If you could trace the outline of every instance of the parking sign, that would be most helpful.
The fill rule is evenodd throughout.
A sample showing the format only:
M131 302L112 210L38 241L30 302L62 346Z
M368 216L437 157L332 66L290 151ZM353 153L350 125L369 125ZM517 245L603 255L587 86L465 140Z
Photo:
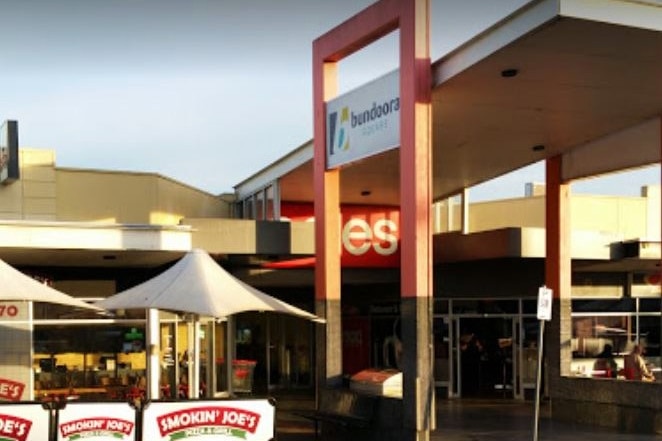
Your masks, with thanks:
M539 288L538 297L537 319L541 320L550 321L552 313L552 290L544 286Z

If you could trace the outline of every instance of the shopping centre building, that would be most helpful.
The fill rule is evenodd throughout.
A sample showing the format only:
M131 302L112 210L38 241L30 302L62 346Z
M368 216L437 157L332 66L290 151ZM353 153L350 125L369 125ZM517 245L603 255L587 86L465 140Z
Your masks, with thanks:
M370 368L402 370L402 397L383 400L400 404L400 419L386 422L376 436L422 436L430 427L424 406L428 388L442 398L534 399L539 336L538 291L545 284L554 290L553 318L546 332L543 395L551 400L554 417L631 430L661 431L661 341L660 238L662 230L659 182L645 186L637 197L572 194L572 181L636 167L659 165L662 148L662 71L656 57L662 45L662 9L650 2L534 1L436 63L408 63L411 52L403 51L400 70L367 85L369 106L362 123L365 134L385 131L370 104L379 100L382 115L401 119L401 146L338 160L348 146L327 150L334 104L341 129L343 108L359 108L334 99L320 73L350 52L397 27L406 47L420 25L420 10L411 16L401 6L428 2L381 1L316 41L316 98L330 103L328 119L318 110L314 138L237 184L231 194L212 195L168 178L150 173L58 168L53 150L19 148L16 165L0 189L0 260L72 296L90 301L105 298L157 275L193 249L204 249L223 267L253 287L328 319L324 326L287 316L247 313L235 317L233 348L226 345L226 322L206 321L201 365L207 396L225 390L223 363L229 349L237 359L256 361L251 393L266 394L277 388L318 390L350 387L353 375ZM146 372L145 311L118 311L111 315L27 302L2 302L1 327L7 347L0 356L0 381L24 400L69 390L86 399L118 399L127 386L140 383ZM185 315L161 311L159 352L163 395L175 396L186 362L192 325ZM468 188L539 160L546 163L546 183L529 185L518 198L471 203ZM646 347L646 360L658 370L656 383L627 380L622 359L636 343ZM593 363L606 344L612 345L619 368L615 378L607 378ZM433 85L427 92L406 90L412 75ZM394 83L398 105L371 90L391 92ZM413 102L428 105L418 114Z

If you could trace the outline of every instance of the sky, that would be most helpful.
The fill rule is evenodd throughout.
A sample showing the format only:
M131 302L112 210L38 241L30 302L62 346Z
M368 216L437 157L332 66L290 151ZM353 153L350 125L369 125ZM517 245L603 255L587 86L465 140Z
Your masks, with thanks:
M233 191L235 185L312 138L312 41L367 6L370 0L0 0L0 40L4 42L0 56L0 120L18 120L20 147L55 149L57 167L155 172L214 194ZM522 0L431 0L431 57L436 60L527 2ZM393 34L339 64L339 80L341 93L397 68L397 34ZM545 180L541 163L471 191L475 199L524 195L524 183ZM639 192L632 182L658 183L660 168L637 173L637 178L623 177L615 183L596 186Z

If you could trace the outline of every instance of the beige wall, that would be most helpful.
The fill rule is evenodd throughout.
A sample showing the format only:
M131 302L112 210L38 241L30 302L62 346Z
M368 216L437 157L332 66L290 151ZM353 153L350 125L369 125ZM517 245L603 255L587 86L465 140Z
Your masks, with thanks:
M128 224L177 225L183 217L189 216L198 217L221 217L229 215L229 206L218 197L154 174L71 169L57 169L57 212L59 221L95 221Z
M157 174L59 168L55 167L55 154L54 150L20 148L20 179L9 185L0 185L0 220L32 220L117 223L126 224L178 225L183 217L214 218L229 217L231 202Z
M8 220L32 220L51 221L56 219L56 182L54 165L55 161L55 154L52 150L21 149L19 157L20 179L8 185L0 185L0 218Z
M570 210L573 231L590 231L615 235L623 240L636 239L660 240L661 220L660 211L661 207L660 186L649 186L642 189L642 196L636 197L585 195L573 194ZM542 195L469 204L469 232L478 232L510 227L533 228L545 228L545 199ZM460 225L461 204L453 204L452 208L453 212L453 222L456 227ZM444 206L438 213L442 216L447 217L447 212Z

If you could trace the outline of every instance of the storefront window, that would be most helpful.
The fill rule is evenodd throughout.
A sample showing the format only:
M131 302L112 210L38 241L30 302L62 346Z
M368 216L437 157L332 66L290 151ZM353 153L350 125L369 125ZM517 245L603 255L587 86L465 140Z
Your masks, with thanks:
M255 220L265 220L265 200L264 191L260 191L255 194Z
M660 330L661 326L660 299L620 298L622 299L573 300L572 321L572 347L573 355L571 369L573 375L593 377L623 378L624 356L632 351L635 344L641 345L644 349L647 362L655 367L660 367Z
M274 188L272 184L265 189L266 200L265 215L265 220L276 220L275 209L275 201Z
M50 395L74 395L80 399L124 399L132 386L138 387L145 382L146 367L144 326L97 325L88 324L84 326L65 325L35 325L33 347L34 392L37 399Z

